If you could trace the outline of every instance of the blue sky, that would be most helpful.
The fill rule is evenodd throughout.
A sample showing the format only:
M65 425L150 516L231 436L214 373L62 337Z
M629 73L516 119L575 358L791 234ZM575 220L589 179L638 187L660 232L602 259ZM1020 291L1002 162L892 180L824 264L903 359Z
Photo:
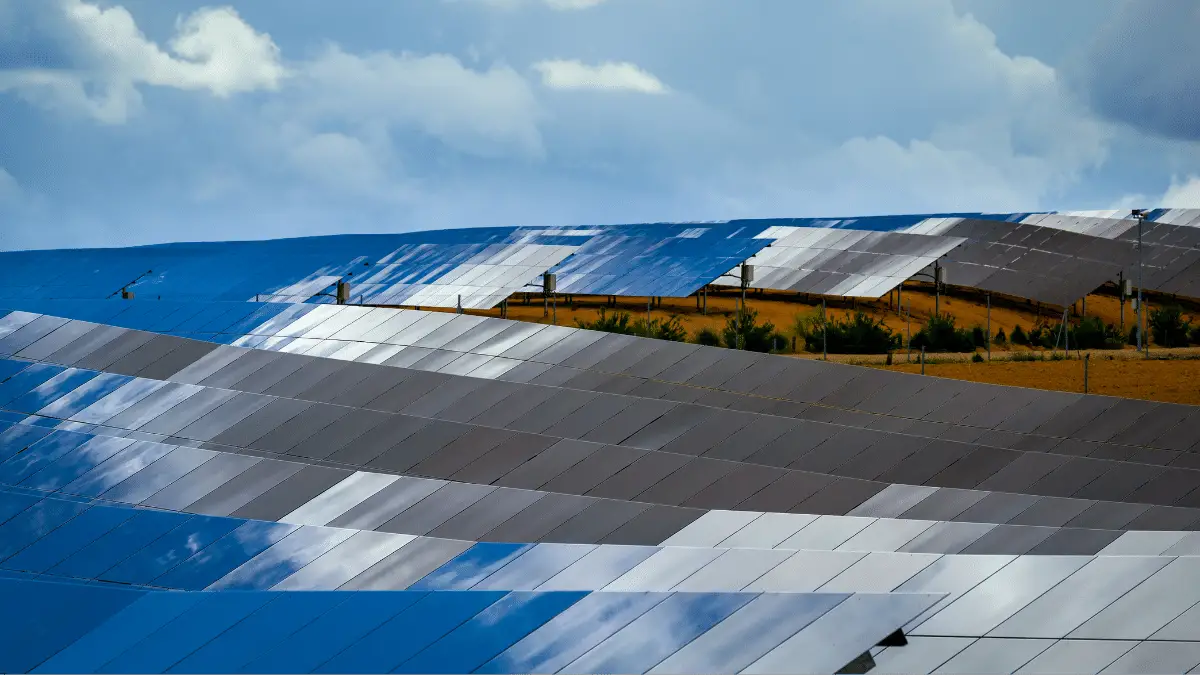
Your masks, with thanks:
M192 0L0 0L0 248L125 245L177 240L232 239L473 226L607 223L779 216L839 216L942 211L1006 211L1200 205L1200 53L1187 47L1200 31L1200 5L1172 0L809 0L385 0L210 3Z

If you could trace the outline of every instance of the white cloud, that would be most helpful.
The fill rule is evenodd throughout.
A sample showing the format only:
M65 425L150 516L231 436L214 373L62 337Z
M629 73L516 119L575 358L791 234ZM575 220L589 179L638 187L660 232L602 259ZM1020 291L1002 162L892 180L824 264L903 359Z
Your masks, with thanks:
M1192 175L1181 182L1173 177L1171 184L1159 202L1155 206L1166 208L1200 208L1200 176Z
M277 89L287 73L280 61L279 50L268 35L254 31L232 8L205 8L177 20L175 36L168 42L169 53L145 37L126 8L119 6L105 8L78 0L57 0L52 13L70 36L71 47L79 51L85 66L77 69L33 69L0 70L0 91L12 90L34 103L83 113L107 124L123 123L142 105L138 86L147 85L189 90L204 90L219 98L244 92Z
M482 156L506 156L514 154L535 158L543 156L542 140L537 124L543 115L527 81L511 68L499 64L482 71L467 68L454 56L377 53L364 56L350 54L333 45L317 58L300 68L294 88L288 92L286 107L277 112L316 125L333 122L361 127L416 131L437 139L459 151Z
M513 10L533 4L540 4L553 10L564 11L573 11L589 9L607 1L605 0L472 0L475 2L495 8L507 10ZM445 0L449 2L459 2L463 0Z
M629 91L650 94L661 94L667 92L667 88L657 77L634 64L626 62L605 62L595 66L589 66L577 60L547 60L534 63L533 68L540 73L543 85L553 89L572 90Z
M14 177L0 166L0 205L14 203L21 197L22 193L21 189Z

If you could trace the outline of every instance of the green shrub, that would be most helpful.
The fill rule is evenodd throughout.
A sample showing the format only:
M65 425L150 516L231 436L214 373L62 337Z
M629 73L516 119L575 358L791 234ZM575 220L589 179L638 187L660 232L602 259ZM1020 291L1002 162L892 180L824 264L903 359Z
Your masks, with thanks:
M1138 330L1135 324L1129 331L1126 340L1126 344L1133 346L1137 346L1137 338Z
M1002 327L997 332L994 339L994 344L1005 345L1007 342L1007 337Z
M797 334L804 339L806 350L811 352L822 351L823 342L827 342L827 351L831 353L846 354L874 354L885 353L900 346L901 338L882 322L861 311L857 311L852 317L834 318L824 323L824 333L820 317L801 318L797 322Z
M580 328L627 335L640 336L672 341L686 341L687 335L679 317L674 315L664 318L653 318L647 323L645 318L633 319L629 312L621 311L610 314L602 307L598 316L594 321L582 321L576 318L576 323Z
M1189 334L1189 338L1192 343L1200 343L1200 326L1196 326L1191 329Z
M698 330L695 336L694 341L698 344L706 346L721 346L721 336L716 330L706 326Z
M927 351L938 352L968 352L975 349L975 342L971 330L956 328L954 316L948 314L932 315L927 323L912 339L912 346L915 350L924 347Z
M982 326L976 325L971 330L972 339L975 347L982 348L987 346L987 336Z
M722 343L729 348L760 352L770 352L775 344L786 339L783 335L776 331L774 324L769 321L759 325L757 319L758 311L752 308L746 308L743 312L742 320L735 314L727 320L726 325L721 334Z
M1011 334L1010 339L1014 344L1026 346L1030 346L1030 341L1028 336L1018 323L1014 327Z
M1183 318L1182 308L1177 305L1170 305L1151 309L1149 313L1149 332L1152 336L1155 343L1162 347L1183 347L1189 345L1189 335L1191 331L1191 321Z
M1117 327L1110 323L1106 325L1097 317L1083 317L1077 324L1070 327L1069 332L1069 340L1071 349L1120 349L1123 344L1123 337Z
M634 335L634 324L631 314L625 311L620 311L609 314L605 308L601 308L597 318L592 321L584 321L576 318L575 322L580 328L599 331L629 335Z
M983 363L985 360L982 355L977 352L972 356L972 362L977 363Z

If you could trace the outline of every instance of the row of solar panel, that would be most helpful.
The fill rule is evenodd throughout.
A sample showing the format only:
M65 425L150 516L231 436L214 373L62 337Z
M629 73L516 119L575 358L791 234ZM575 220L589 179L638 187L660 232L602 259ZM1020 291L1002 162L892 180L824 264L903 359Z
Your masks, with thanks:
M603 591L610 592L865 592L938 593L918 619L915 612L904 630L915 635L1050 638L1198 640L1200 629L1200 559L1191 557L1107 556L960 556L804 551L787 555L752 549L663 548L469 543L401 536L134 509L0 491L0 530L4 535L0 569L48 579L63 577L181 590L300 590L343 589Z
M240 306L176 305L156 309L153 303L58 303L52 308L70 316L111 321L127 327L209 337L219 336L193 331L182 323L231 312L229 332L218 337L251 347L441 371L461 359L469 361L447 371L481 377L508 372L532 359L540 368L511 374L537 383L539 376L585 389L579 369L623 374L621 381L593 382L591 386L624 384L629 392L646 383L645 377L766 396L758 405L775 405L780 398L942 424L944 419L963 420L966 426L993 428L994 444L1006 448L1031 433L1047 437L1033 444L1039 449L1052 450L1067 436L1078 436L1067 454L1127 458L1130 452L1099 445L1106 442L1129 446L1147 446L1178 452L1200 442L1200 426L1185 421L1195 412L1186 406L1057 393L1032 394L1027 390L938 381L859 369L831 369L825 364L772 358L577 330L461 315L350 307L281 309L267 304L256 310ZM75 326L59 332L59 322L48 319L1 344L8 353L49 334L44 347L17 353L38 358L91 326ZM702 403L726 407L731 401L701 391ZM997 425L995 420L1018 412L1031 419ZM9 330L32 317L23 314L5 318ZM942 430L922 434L918 424L904 430L936 438ZM896 427L881 421L870 426ZM738 407L755 402L743 398ZM1160 455L1168 464L1172 454Z
M831 508L836 493L849 488L856 499L839 508L844 513L884 488L854 491L854 481L835 489L823 475L756 469L747 474L727 457L666 454L638 450L618 452L597 444L564 444L516 434L477 433L453 423L388 416L398 406L358 402L381 412L350 414L352 409L324 404L310 404L180 386L159 389L161 383L140 381L128 390L119 385L134 384L109 373L97 379L94 372L10 363L24 369L4 385L12 390L7 407L89 423L100 422L198 441L346 462L375 469L412 471L452 479L476 458L495 451L508 456L523 444L530 458L540 456L545 469L512 465L486 481L518 488L549 489L616 498L638 497L650 502L729 508L735 501L772 494L767 485L790 486L786 496L802 500L792 508ZM528 394L517 411L497 408L513 391L487 392L487 384L469 380L423 382L402 370L360 371L331 391L329 378L337 369L322 369L320 362L306 361L282 373L305 381L299 392L280 392L307 398L303 391L311 386L335 399L352 386L355 395L395 392L391 397L403 412L445 418L446 411L471 411L470 419L506 426L529 416ZM835 471L858 455L844 452L851 439L862 454L875 445L898 452L890 435L802 421L785 424L776 418L736 413L747 420L726 419L728 448L744 448L750 437L735 432L756 424L774 433L758 440L767 447L785 448L805 462L815 462L826 445L830 447L827 466L803 465L807 469ZM927 509L925 517L975 519L1059 525L1105 512L1111 518L1124 512L1123 524L1149 524L1137 507L1120 509L1083 500L1041 500L1021 495L946 495L942 512ZM1035 486L1051 484L1038 479L1071 482L1073 492L1086 487L1095 491L1119 478L1126 481L1138 475L1124 466L1105 467L1103 460L1090 460L1110 482L1096 483L1097 474L1078 476L1079 461L1037 453L1017 453L1008 463L1012 468L993 479L984 475L971 479L985 489L1005 489L997 481L1019 479ZM687 445L696 434L712 439L713 428L702 429L703 409L696 408L693 415L661 414L669 411L639 410L638 422L629 430L632 446L642 445L638 438L658 438L655 444L670 453L675 444ZM234 386L254 372L255 389L274 390L274 377L261 381L262 368L243 368L223 382L211 381L229 367L250 365L240 360L223 360L221 368L195 370L203 358L175 379ZM537 431L565 434L573 410L588 411L587 399L556 412L560 422L537 415ZM631 397L614 397L620 405L607 407L608 417L601 415L577 430L582 439L631 407ZM283 436L271 430L303 415L304 426L291 425ZM472 395L480 396L482 405L461 405ZM369 374L376 375L376 385L361 387ZM492 409L505 417L478 419ZM1162 481L1143 490L1152 495ZM467 457L460 452L467 444L473 448ZM678 522L689 518L680 513L671 517ZM233 350L248 359L256 353ZM910 440L902 449L920 449ZM944 450L955 445L944 441L938 447ZM1196 519L1191 513L1179 528ZM103 399L105 403L90 411L86 410ZM971 453L971 445L964 445L961 453ZM124 405L120 413L109 405ZM534 404L548 396L533 397Z
M599 535L632 537L620 524L636 519L646 520L656 512L642 505L579 499L525 490L490 488L434 480L365 472L351 473L247 456L113 437L19 425L0 432L0 483L213 515L246 515L295 523L469 539L534 541L566 536L577 542L587 530L575 518L586 509L593 522L606 511L620 512ZM713 545L796 550L897 551L931 553L1096 553L1121 538L1121 532L1012 524L1029 521L1018 512L1006 527L972 522L976 517L988 518L985 501L996 514L1009 496L1028 504L1020 495L995 495L961 503L948 512L960 522L748 512L709 512L665 521L657 531L641 524L640 542L685 545ZM1170 545L1161 537L1154 553L1188 553L1197 547L1197 536L1180 536ZM897 502L894 492L907 486L891 486L851 513L869 512ZM305 479L301 472L322 474L326 480ZM1126 543L1126 552L1139 552Z
M1097 489L1109 482L1116 480L1121 481L1115 485L1126 485L1119 489L1124 490L1121 495L1130 494L1130 490L1142 489L1137 486L1145 486L1144 492L1148 494L1155 494L1159 495L1164 494L1161 488L1164 484L1173 486L1172 489L1177 496L1186 496L1186 493L1181 491L1187 489L1188 482L1184 479L1181 483L1176 476L1180 470L1174 470L1174 473L1169 470L1165 473L1161 471L1148 473L1136 471L1129 469L1118 471L1116 466L1112 471L1107 470L1101 471L1101 475L1109 476L1103 481L1099 483L1094 482L1097 477L1095 471L1103 468L1103 460L1086 460L1061 458L1057 459L1052 456L1048 456L1041 453L1030 454L1017 452L1015 453L1010 452L1005 462L1005 466L1011 464L1013 468L1008 472L1014 479L1020 477L1020 479L1026 481L1022 486L1037 483L1040 477L1058 475L1064 477L1071 476L1073 481L1077 481L1083 480L1085 488L1090 486L1090 489ZM426 382L418 389L411 392L405 400L406 404L410 400L421 400L426 393L437 392L436 397L441 401L438 405L440 410L446 410L450 404L465 400L464 396L474 395L480 397L480 401L485 405L482 408L474 407L472 409L486 410L497 405L497 402L505 399L504 394L512 394L512 391L493 391L477 390L470 387L466 388L456 387L452 386L447 389L441 387L447 381L434 381L432 382ZM781 439L788 435L785 433L794 426L794 432L799 433L802 428L806 428L806 423L792 423L791 427L787 426L780 427L780 423L787 420L779 420L775 418L760 418L757 416L748 416L746 422L750 423L760 421L764 427L764 431L770 429L776 432L768 438L762 438L761 443L769 445L776 439ZM324 370L315 364L306 362L303 363L293 364L293 368L289 372L305 372L305 368L301 367L306 363L309 367L306 371L312 373L313 377L303 378L299 378L314 383L324 381L325 377L332 372L336 372L336 368L332 370ZM403 373L398 373L394 376L389 375L390 379L386 377L375 380L380 383L380 392L396 385L397 382L404 379ZM364 381L363 378L367 376L367 371L361 371L354 376L345 380L341 386L341 391L355 383ZM676 417L669 416L663 418L662 424L672 424L676 426L680 423L684 423L685 427L689 424L688 416L683 416L683 420ZM663 438L670 437L680 439L691 432L684 431L684 427L680 427L674 432L667 433ZM1078 470L1085 465L1089 466L1095 463L1095 468L1092 472L1085 473L1083 479L1079 478L1080 474ZM738 426L736 423L728 430L732 433L722 436L731 439L734 437L732 432L736 431ZM713 473L710 470L708 473L714 481L720 478L721 472ZM1003 452L995 451L986 454L993 455L993 461L997 452L1001 458L1006 456ZM861 444L862 439L860 437L859 449L864 449L871 446ZM1086 509L1090 504L1082 503L1076 511L1080 509ZM679 466L673 465L669 467L665 467L668 473ZM522 408L522 410L516 411L518 418L528 408ZM570 414L570 410L565 409L561 412L561 416ZM442 440L442 443L448 443L454 439L447 437ZM619 471L621 467L614 464L611 471ZM1127 516L1125 523L1136 516L1136 514ZM218 362L218 365L229 365L230 361ZM627 461L631 462L638 458L636 457L626 457ZM575 408L585 405L586 401L575 401L580 405ZM693 424L692 429L699 430L702 426ZM937 447L944 449L945 441L942 441ZM803 445L800 450L809 449L811 445ZM249 371L262 373L252 366ZM531 485L525 484L521 487L538 487L538 485ZM544 445L532 451L536 453L537 451L545 448ZM1102 499L1110 499L1114 497L1096 496ZM747 440L742 436L738 436L738 441ZM954 462L954 457L950 457L945 461ZM961 485L956 487L973 487L973 485ZM983 475L976 481L985 479L987 475ZM718 507L722 507L722 504L712 504L712 506ZM998 489L1016 489L1014 488L1006 488L995 486ZM241 420L228 420L228 422L233 423ZM711 434L703 434L707 438L711 438ZM436 448L424 452L436 452ZM546 476L545 480L550 480L553 476ZM1187 523L1181 523L1176 527L1182 527ZM632 399L625 398L626 403L632 401ZM224 401L222 400L216 400L216 405ZM730 420L725 420L726 426L730 424ZM1134 486L1131 481L1140 481ZM695 467L699 468L703 465L698 463ZM1079 490L1078 485L1071 490ZM1160 518L1164 515L1160 513L1156 515ZM597 455L598 459L606 455ZM433 411L433 414L440 415L440 413ZM867 432L859 432L859 436ZM243 354L248 352L237 352L236 353ZM242 363L242 365L251 365L248 363ZM231 363L238 364L237 360ZM691 419L690 422L695 422L695 419ZM177 430L168 430L172 433ZM1106 527L1114 527L1114 525L1109 525ZM219 367L215 372L220 372ZM760 510L772 510L770 509L757 509ZM260 361L259 366L264 365ZM1139 469L1135 465L1133 469ZM432 399L425 399L428 402ZM542 390L548 392L552 390ZM207 412L203 410L199 413ZM1153 482L1156 478L1158 482ZM1191 517L1187 522L1191 522ZM911 443L904 448L912 445ZM385 376L389 373L383 373ZM987 455L981 455L982 458ZM275 420L279 422L283 420ZM743 424L739 426L747 426ZM871 437L870 433L867 437ZM878 440L882 442L882 438ZM1140 467L1143 469L1148 467ZM728 474L728 470L724 473ZM1050 496L1054 496L1053 492ZM1027 502L1024 506L1028 506ZM297 371L296 368L301 368ZM378 375L381 373L374 373ZM619 440L616 442L623 442ZM1189 475L1185 473L1184 476Z
M730 672L832 672L847 651L867 649L881 626L902 621L924 608L931 596L688 594L444 592L308 593L270 592L178 594L2 578L0 593L6 604L38 603L26 610L35 625L58 624L58 630L38 633L16 623L4 638L0 666L8 672L620 672L691 672L700 664L724 664ZM842 638L835 647L820 643L836 635Z

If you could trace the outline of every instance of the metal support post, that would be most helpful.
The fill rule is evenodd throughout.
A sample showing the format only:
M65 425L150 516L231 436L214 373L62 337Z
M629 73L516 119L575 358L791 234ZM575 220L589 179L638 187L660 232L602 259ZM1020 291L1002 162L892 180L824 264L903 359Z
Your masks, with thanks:
M1143 247L1142 243L1145 212L1138 210L1133 213L1138 220L1137 235L1138 267L1137 276L1137 347L1140 352L1142 348L1144 336L1143 331L1143 295L1142 291L1143 275Z
M1085 354L1084 360L1083 389L1086 395L1089 391L1089 373L1090 353Z
M920 359L921 374L925 376L925 346L921 346Z
M991 342L992 338L990 314L991 314L991 297L989 292L987 295L987 329L985 341L987 352L987 361L990 362L991 354Z
M822 297L822 311L821 315L822 323L822 335L823 359L827 361L827 339L826 316L826 299Z
M911 307L907 306L904 311L907 325L907 362L911 364L911 357L912 353L911 346Z
M935 293L935 317L940 316L940 287L941 287L939 270L940 270L939 262L935 261L934 277Z
M557 326L556 306L557 294L553 292L552 307L552 323Z
M702 288L702 306L701 310L703 315L707 315L707 285Z

